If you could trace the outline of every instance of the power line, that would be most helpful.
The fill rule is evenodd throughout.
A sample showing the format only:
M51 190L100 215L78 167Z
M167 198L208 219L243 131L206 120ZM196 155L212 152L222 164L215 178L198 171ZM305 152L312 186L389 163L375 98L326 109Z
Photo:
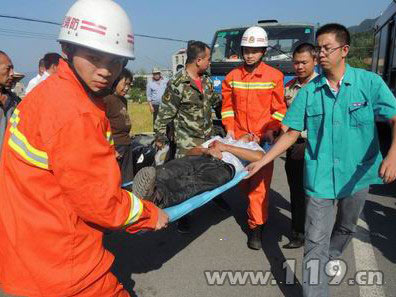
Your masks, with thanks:
M56 22L43 20L36 19L32 18L28 18L15 16L4 15L0 15L0 17L5 18L21 20L26 21L36 22L48 24L55 25L61 25L61 24Z
M0 15L0 18L16 19L17 20L34 22L48 24L60 26L62 24L56 22L44 20L33 18L29 18L16 16L4 15ZM176 42L181 42L186 43L189 41L184 40L171 38L167 37L163 37L150 35L144 34L135 34L135 36L140 37L154 39L169 41Z

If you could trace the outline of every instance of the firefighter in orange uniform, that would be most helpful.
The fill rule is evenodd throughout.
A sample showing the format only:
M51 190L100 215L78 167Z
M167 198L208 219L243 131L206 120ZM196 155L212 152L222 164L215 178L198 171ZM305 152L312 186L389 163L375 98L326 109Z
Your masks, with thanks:
M268 46L268 38L264 28L254 26L249 28L244 32L241 43L241 47L244 60L244 64L231 71L226 77L222 85L222 95L223 99L222 110L222 122L226 129L228 135L236 139L248 134L259 143L266 141L273 143L274 135L279 129L286 110L286 105L284 101L283 74L279 71L262 62L262 58ZM260 173L240 183L242 189L249 197L248 216L248 225L249 229L248 240L248 247L256 250L261 248L261 235L263 227L267 220L268 212L268 196L273 170L273 163L270 163L260 171Z
M131 233L144 229L158 230L167 226L168 218L166 214L151 203L143 200L131 193L121 189L121 179L112 142L109 122L106 118L102 98L111 91L111 86L129 59L133 59L133 33L128 17L121 7L111 0L78 0L70 9L64 20L59 39L68 62L60 61L58 72L36 87L13 112L4 141L0 169L0 286L6 293L21 296L130 296L110 271L114 256L102 246L103 228L114 229L122 228Z

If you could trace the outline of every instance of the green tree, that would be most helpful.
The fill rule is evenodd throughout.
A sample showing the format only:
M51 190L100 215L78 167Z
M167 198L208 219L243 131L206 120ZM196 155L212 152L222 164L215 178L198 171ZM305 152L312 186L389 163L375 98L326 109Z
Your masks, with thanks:
M147 90L146 89L147 82L146 78L142 77L136 77L133 82L133 87L137 88L143 91Z
M370 31L351 34L351 44L350 51L348 56L347 61L351 66L356 67L363 68L369 70L371 67L371 60L373 52L374 42L374 36L373 31Z

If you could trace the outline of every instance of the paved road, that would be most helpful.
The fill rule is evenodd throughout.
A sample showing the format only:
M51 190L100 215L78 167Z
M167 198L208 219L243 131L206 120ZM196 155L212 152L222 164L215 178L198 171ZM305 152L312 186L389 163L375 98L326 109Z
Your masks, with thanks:
M263 249L259 251L249 250L246 246L246 213L246 201L237 189L232 189L226 193L226 198L232 208L231 213L224 213L211 203L196 211L193 215L194 224L192 233L188 235L178 234L173 225L161 232L132 235L121 233L114 233L105 237L105 244L116 256L114 271L120 280L133 296L146 297L219 297L223 296L232 297L281 296L296 297L301 296L301 269L302 249L294 250L285 250L280 247L288 241L290 221L289 193L283 168L285 162L279 158L275 164L275 169L270 198L270 219L264 234ZM367 202L359 224L358 233L342 257L349 267L340 285L332 286L332 296L353 297L357 296L368 297L396 296L396 276L395 272L396 254L396 186L391 187L378 186L371 189L373 194ZM231 285L228 281L222 286L208 285L205 276L205 271L269 271L269 285ZM360 286L347 284L354 276L357 270L382 270L386 283L382 286ZM295 278L294 285L285 285L286 269L295 266ZM287 266L285 260L291 261Z
M122 234L114 234L106 238L106 244L117 256L115 264L115 272L128 289L134 289L134 296L145 297L159 296L163 297L228 296L226 297L284 296L297 297L301 295L301 269L302 249L294 250L286 250L281 248L287 241L290 231L290 210L288 186L283 168L285 162L279 158L275 164L275 169L270 198L270 213L269 222L264 234L263 249L259 251L249 250L246 246L245 221L246 201L237 189L232 189L226 193L226 199L232 207L232 213L224 213L211 203L195 212L192 217L195 222L192 234L182 235L176 232L174 225L162 232L133 236ZM395 272L396 254L396 186L391 187L378 186L371 189L373 194L367 202L359 224L358 233L342 257L349 268L340 285L332 286L332 295L346 297L365 296L396 296L396 276ZM222 286L208 286L204 273L211 270L232 271L271 271L270 285L230 285L228 281ZM354 277L357 270L382 270L386 284L382 286L360 286L347 284ZM285 285L286 270L285 261L290 260L289 268L294 266L295 259L296 280L294 285Z

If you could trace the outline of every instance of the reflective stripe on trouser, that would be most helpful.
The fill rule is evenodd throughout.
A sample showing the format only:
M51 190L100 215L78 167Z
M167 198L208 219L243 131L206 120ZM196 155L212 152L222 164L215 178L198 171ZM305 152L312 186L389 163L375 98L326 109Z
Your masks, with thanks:
M95 297L99 296L116 297L130 297L130 294L125 290L123 286L111 272L109 271L100 278L81 291L71 296L74 297Z
M248 217L248 226L252 229L259 225L265 224L267 221L268 215L269 195L270 187L273 171L274 164L271 162L263 168L250 178L241 182L240 185L241 190L248 196L249 203L247 211Z

